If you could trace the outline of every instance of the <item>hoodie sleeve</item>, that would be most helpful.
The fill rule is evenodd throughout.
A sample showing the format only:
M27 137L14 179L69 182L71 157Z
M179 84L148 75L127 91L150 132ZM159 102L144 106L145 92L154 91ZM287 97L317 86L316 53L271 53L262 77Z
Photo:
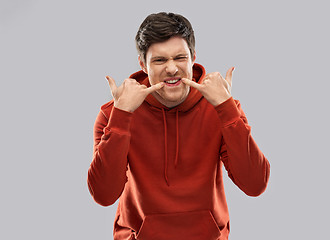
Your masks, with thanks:
M216 109L222 125L223 143L220 150L221 159L228 173L228 175L239 188L249 196L257 196L265 191L269 179L270 169L270 164L258 147L251 135L251 128L248 124L247 119L243 111L239 102L231 97L231 98L216 107Z
M132 113L126 112L111 106L112 108L108 118L102 110L99 113L96 119L94 127L94 144L93 159L89 168L87 181L89 190L95 201L103 206L113 205L120 196L128 179L126 175L128 161L127 160L128 151L130 143L130 124L132 116Z

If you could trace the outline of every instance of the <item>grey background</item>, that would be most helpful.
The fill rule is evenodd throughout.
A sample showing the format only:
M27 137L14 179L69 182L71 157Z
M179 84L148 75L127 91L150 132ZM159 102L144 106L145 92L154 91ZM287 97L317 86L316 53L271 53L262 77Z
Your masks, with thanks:
M208 72L218 71L224 74L231 65L236 67L233 79L233 97L240 100L252 128L252 135L271 164L271 176L268 188L264 194L257 198L252 198L245 195L225 176L225 185L231 220L231 240L254 239L328 239L329 194L328 179L329 157L329 108L328 103L329 73L329 4L325 1L294 1L290 0L266 1L259 0L207 1L114 1L96 0L92 1L70 0L1 0L0 13L1 144L0 188L1 192L1 224L0 239L112 239L113 220L117 204L106 208L97 205L89 194L86 182L88 168L92 158L93 125L100 106L112 98L104 76L110 74L119 83L133 72L139 70L134 42L135 34L139 25L148 14L161 11L171 11L183 14L192 22L196 35L197 62L203 64Z

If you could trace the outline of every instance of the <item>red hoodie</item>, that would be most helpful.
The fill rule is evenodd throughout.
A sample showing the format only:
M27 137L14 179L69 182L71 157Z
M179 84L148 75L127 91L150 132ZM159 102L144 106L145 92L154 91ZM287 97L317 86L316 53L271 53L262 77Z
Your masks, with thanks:
M229 176L236 185L249 196L258 196L266 189L270 171L269 163L257 146L251 135L251 129L238 101L231 98L214 108L196 89L191 88L187 99L177 107L167 108L150 95L133 114L113 107L113 100L103 105L95 123L94 132L94 156L88 172L88 186L91 194L96 202L103 206L111 205L120 197L114 225L114 240L175 240L179 239L204 240L228 239L229 229L229 217L222 178L222 164L224 164ZM200 83L206 74L202 65L194 64L193 79ZM147 75L140 71L130 77L150 87Z

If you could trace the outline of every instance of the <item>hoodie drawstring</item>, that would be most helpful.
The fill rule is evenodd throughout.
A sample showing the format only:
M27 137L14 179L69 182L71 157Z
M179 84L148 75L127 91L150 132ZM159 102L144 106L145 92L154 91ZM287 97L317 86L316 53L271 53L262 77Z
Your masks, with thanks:
M166 117L164 109L162 108L163 117L164 123L164 134L165 142L164 140L165 150L164 148L165 152L165 158L164 165L165 163L164 170L164 174L165 180L168 186L169 186L169 183L167 175L167 159L168 161L167 156L167 128Z
M175 169L177 166L178 160L179 144L179 132L178 117L178 110L176 110L176 150L175 165Z
M165 153L164 166L164 177L166 182L168 186L170 186L167 174L168 166L168 157L167 132L167 124L165 111L162 107L163 120L164 124L164 148ZM177 109L176 112L176 148L175 161L174 165L176 169L178 162L179 144L179 131L178 116L179 114Z

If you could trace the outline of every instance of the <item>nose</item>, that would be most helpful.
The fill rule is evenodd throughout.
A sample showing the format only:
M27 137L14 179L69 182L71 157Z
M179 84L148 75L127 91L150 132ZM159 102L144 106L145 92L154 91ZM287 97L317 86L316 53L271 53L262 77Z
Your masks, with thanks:
M172 60L168 60L167 62L166 69L166 73L169 75L174 76L178 71L178 69L176 65L174 60L170 59Z

